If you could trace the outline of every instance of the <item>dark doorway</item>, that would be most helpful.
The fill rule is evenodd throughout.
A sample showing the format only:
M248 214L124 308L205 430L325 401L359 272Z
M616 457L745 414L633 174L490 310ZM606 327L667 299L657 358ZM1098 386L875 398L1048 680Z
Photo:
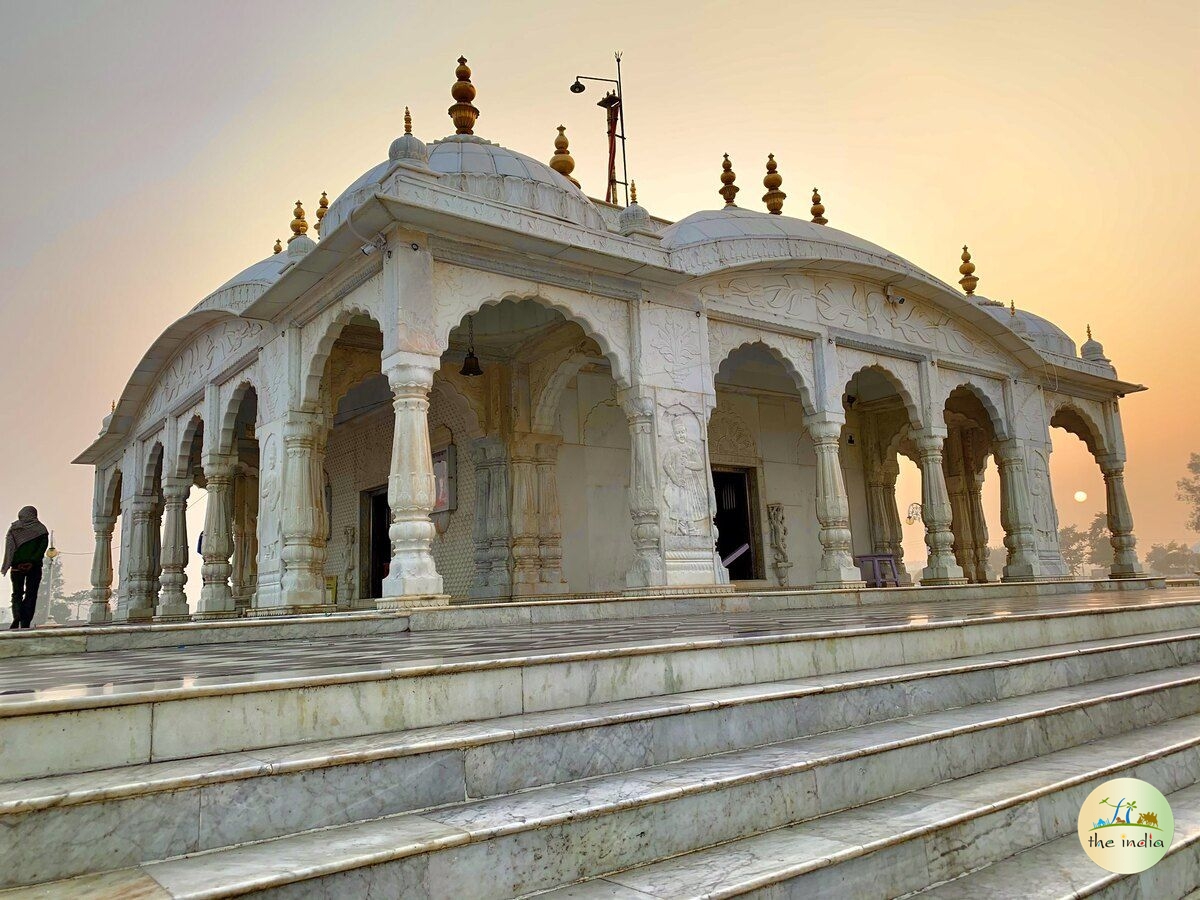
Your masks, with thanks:
M369 519L369 548L368 571L370 593L366 596L380 599L383 595L383 579L387 575L391 554L389 533L390 515L386 486L364 492L364 503Z
M717 550L733 581L745 581L761 577L757 570L758 552L756 530L753 524L752 472L744 469L715 469L713 475L717 506L715 521L718 531Z

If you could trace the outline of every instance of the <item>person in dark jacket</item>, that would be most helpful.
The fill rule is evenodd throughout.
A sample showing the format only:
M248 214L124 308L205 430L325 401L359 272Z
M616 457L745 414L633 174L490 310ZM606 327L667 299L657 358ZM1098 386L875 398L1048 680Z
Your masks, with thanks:
M13 621L9 629L30 628L34 615L42 573L43 560L49 544L49 532L39 520L36 508L28 505L20 510L17 521L13 522L7 534L0 577L11 572L13 588L12 599Z

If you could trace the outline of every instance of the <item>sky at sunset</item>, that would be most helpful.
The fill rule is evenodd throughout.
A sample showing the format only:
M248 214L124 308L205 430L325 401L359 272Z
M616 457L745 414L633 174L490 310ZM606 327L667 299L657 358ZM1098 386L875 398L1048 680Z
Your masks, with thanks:
M1197 276L1189 269L1200 242L1200 3L1065 2L607 3L215 2L0 2L0 174L0 416L0 514L7 522L27 502L38 506L64 552L70 587L85 587L90 566L92 470L69 463L91 441L143 352L174 319L285 236L297 197L312 211L322 190L332 197L385 156L409 104L416 134L428 142L453 131L446 113L456 56L469 57L481 112L477 134L540 159L550 158L557 125L565 124L585 192L603 197L604 125L595 88L579 97L566 90L576 73L609 75L614 48L624 52L629 164L642 202L653 214L673 219L718 204L720 154L727 151L754 199L767 153L774 152L789 196L783 212L807 217L809 189L819 185L831 224L887 247L946 281L956 281L961 245L971 245L983 294L1051 318L1081 343L1088 323L1123 377L1151 388L1122 402L1129 456L1127 479L1141 550L1170 539L1200 540L1187 532L1174 486L1200 442ZM1085 524L1103 505L1103 481L1081 442L1058 432L1051 464L1061 522ZM918 499L919 491L905 483L900 502Z

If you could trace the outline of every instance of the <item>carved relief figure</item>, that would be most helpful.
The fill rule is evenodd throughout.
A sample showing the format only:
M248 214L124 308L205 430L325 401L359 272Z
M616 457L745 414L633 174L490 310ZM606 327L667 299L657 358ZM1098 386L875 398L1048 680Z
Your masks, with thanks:
M772 565L780 586L785 587L789 586L788 571L792 566L787 551L787 542L788 530L786 525L783 504L773 503L767 506L769 530L769 539L773 557Z
M1044 540L1049 540L1051 536L1057 533L1057 521L1051 501L1046 492L1048 481L1048 469L1046 456L1040 451L1034 450L1031 456L1030 465L1030 482L1029 487L1031 504L1035 527Z
M672 436L662 464L669 481L665 488L665 497L671 520L671 530L678 535L701 535L705 533L707 521L711 518L708 495L709 474L703 451L697 437L689 433L686 413L673 416L671 423Z

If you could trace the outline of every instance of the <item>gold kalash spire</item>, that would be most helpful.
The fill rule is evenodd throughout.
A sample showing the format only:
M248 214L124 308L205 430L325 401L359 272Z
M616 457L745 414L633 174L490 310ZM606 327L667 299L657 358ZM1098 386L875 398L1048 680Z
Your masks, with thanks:
M814 186L812 194L812 205L810 211L812 217L811 221L816 224L825 225L829 222L824 216L825 208L822 203L818 189Z
M961 257L962 262L959 268L959 272L963 277L958 281L968 296L973 295L979 280L974 274L976 268L971 259L971 255L966 245L964 245Z
M327 192L322 192L316 212L315 232L320 236L322 221L329 211L329 201L327 196Z
M473 127L481 112L470 102L476 97L476 89L470 80L471 72L465 57L459 56L456 74L457 80L451 88L451 96L456 102L447 110L456 128L456 133L462 135L473 135Z
M305 219L305 212L302 205L302 202L298 200L295 205L294 212L294 217L290 225L292 233L288 240L288 244L308 231L308 224Z
M735 184L736 174L732 169L732 164L727 153L723 155L722 170L720 178L723 186L719 189L718 193L724 198L726 206L735 206L734 199L739 190Z
M581 185L571 174L575 166L575 162L569 151L569 141L565 134L565 126L561 125L557 128L558 134L554 141L555 151L549 162L550 168L562 175L578 187Z
M787 195L779 189L782 183L782 176L777 173L777 165L773 154L769 154L766 164L767 173L763 180L763 184L767 191L762 198L770 214L781 214L784 200Z
M277 239L274 245L273 252L277 254L281 253L283 249L283 245L281 240Z

